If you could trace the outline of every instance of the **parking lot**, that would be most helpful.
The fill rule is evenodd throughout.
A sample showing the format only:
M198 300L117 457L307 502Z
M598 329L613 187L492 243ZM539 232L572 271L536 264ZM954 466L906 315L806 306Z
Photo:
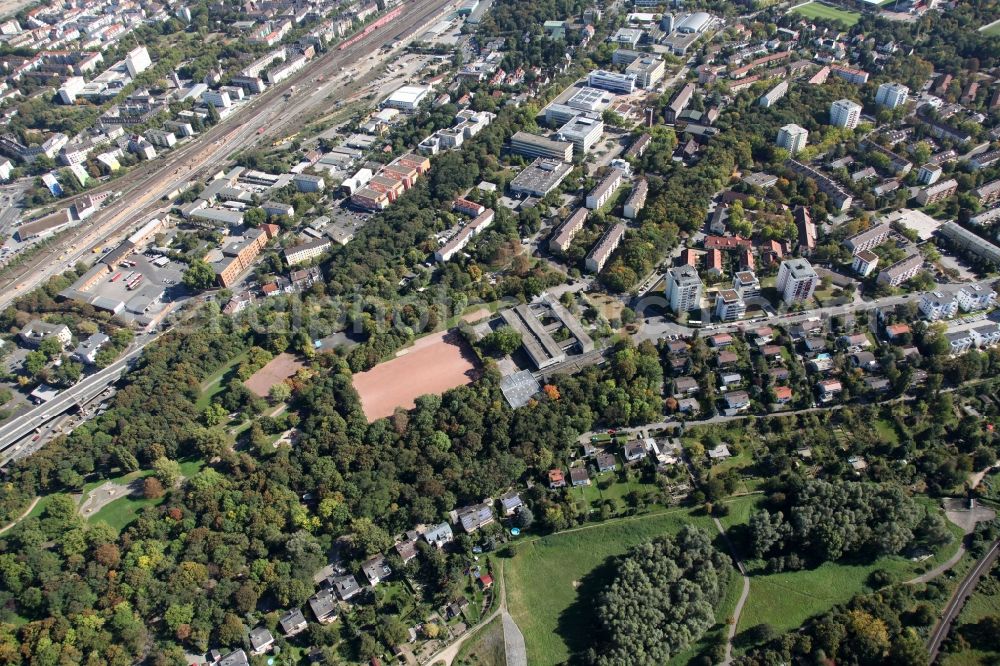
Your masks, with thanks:
M150 252L146 254L134 254L127 257L123 263L84 292L89 302L100 299L96 304L105 309L118 309L118 317L128 322L154 317L164 308L166 303L186 293L186 289L181 284L183 265Z

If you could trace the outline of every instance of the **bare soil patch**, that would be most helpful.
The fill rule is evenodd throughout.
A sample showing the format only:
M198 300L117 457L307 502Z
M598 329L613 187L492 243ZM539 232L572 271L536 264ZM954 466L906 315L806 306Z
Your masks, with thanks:
M396 358L384 362L365 372L354 374L353 384L360 397L364 412L369 422L392 415L396 408L413 409L417 397L427 394L438 394L455 387L468 384L476 379L478 372L474 354L465 341L455 332L444 332L423 338L410 347L399 352Z
M266 397L273 386L294 375L294 374L305 365L293 355L288 353L281 353L262 368L248 378L243 384L258 397Z

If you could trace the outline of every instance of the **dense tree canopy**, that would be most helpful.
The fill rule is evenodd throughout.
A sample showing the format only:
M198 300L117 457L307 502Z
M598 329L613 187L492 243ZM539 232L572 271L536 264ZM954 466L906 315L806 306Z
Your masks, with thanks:
M600 646L591 651L591 660L600 666L656 666L664 664L699 638L714 622L714 607L725 591L730 569L726 556L714 548L708 534L696 528L687 527L675 537L661 537L634 547L619 560L614 578L601 597L596 613L606 633Z

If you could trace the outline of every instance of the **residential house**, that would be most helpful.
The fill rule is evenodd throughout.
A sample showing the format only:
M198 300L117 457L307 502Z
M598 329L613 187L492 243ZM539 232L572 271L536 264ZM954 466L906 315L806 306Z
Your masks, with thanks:
M589 475L585 467L581 466L577 467L570 468L570 473L571 483L573 487L590 485L590 480Z
M493 511L488 502L459 508L457 511L458 520L466 533L472 533L479 529L495 522Z
M825 337L820 336L810 335L804 339L803 343L805 348L808 353L816 354L825 351L828 347L828 343Z
M697 380L693 377L687 376L674 378L674 384L675 396L688 395L697 391L699 387Z
M270 631L265 627L257 627L249 632L249 639L252 649L253 655L261 655L269 651L273 648L275 640Z
M332 590L324 588L308 599L308 601L313 614L320 623L326 624L334 622L338 618L337 609L337 601Z
M891 342L896 342L912 332L910 328L907 324L899 324L892 324L885 327L885 332L887 339Z
M787 368L781 367L777 367L769 369L768 373L772 380L776 382L785 381L789 378L790 372Z
M886 377L872 376L866 376L864 379L864 384L868 390L880 393L887 392L891 387L891 383Z
M444 548L445 544L448 544L455 540L455 535L451 530L451 526L447 523L443 523L437 525L424 532L424 538L428 543L436 548Z
M510 517L516 514L524 505L517 491L510 491L500 497L500 503L504 517Z
M859 351L850 355L850 360L852 367L858 368L863 370L870 371L878 369L878 363L873 353L866 351Z
M642 442L638 441L632 441L626 443L623 448L624 457L627 462L635 462L643 459L646 455L646 449Z
M362 564L362 572L370 584L374 586L391 575L392 571L385 558L382 554L377 554Z
M974 346L974 337L969 329L964 330L950 331L945 333L945 337L949 342L951 353L955 355L964 353Z
M818 382L817 386L820 396L820 401L827 402L833 399L843 391L841 381L833 379L825 379Z
M838 343L844 348L867 347L871 346L871 342L865 333L855 333L857 334L843 335L838 338Z
M99 332L95 332L77 346L73 353L73 358L82 363L93 366L96 362L96 357L101 348L110 341L109 335Z
M677 408L679 412L687 414L697 414L700 410L700 405L697 399L693 398L683 398L677 401Z
M716 362L719 367L725 367L730 366L738 362L739 356L734 352L725 350L718 353L716 358Z
M61 344L63 348L70 343L72 339L72 334L70 330L66 325L60 324L52 324L35 319L19 331L19 336L25 346L31 348L37 348L45 339L54 338L58 340Z
M362 590L354 575L343 575L329 578L332 587L340 599L346 601L358 594Z
M732 455L727 445L722 443L706 452L710 460L715 461L724 460L730 458Z
M405 538L401 541L395 544L394 549L404 564L416 558L418 553L417 546L418 533L415 531L406 532Z
M244 649L240 649L226 655L217 661L218 666L249 666L249 661Z
M566 485L565 475L562 469L556 468L548 471L549 489L556 489L565 487Z
M741 383L743 382L742 376L738 373L726 373L721 375L721 382L723 386L727 388Z
M750 404L750 398L748 392L740 390L742 391L733 391L725 394L724 399L727 408L727 412L737 412L748 408Z
M295 608L282 615L279 619L279 623L285 636L290 637L302 632L308 627L307 622L303 614L299 608Z
M597 455L596 462L598 471L602 473L610 471L615 471L617 468L617 462L614 454L603 452Z
M787 404L793 399L793 393L791 388L786 386L778 386L773 389L775 397L775 402L778 404Z
M708 341L709 345L714 348L718 348L727 347L733 344L733 339L731 335L727 333L722 333L709 336Z

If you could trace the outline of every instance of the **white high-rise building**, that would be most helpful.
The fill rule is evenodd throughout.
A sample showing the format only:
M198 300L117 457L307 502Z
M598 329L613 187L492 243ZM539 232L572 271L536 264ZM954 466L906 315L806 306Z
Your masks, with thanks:
M795 124L790 124L779 129L776 142L777 146L787 149L791 155L794 155L802 150L806 146L808 138L808 131L804 128Z
M715 315L718 320L725 322L735 321L743 317L746 311L746 306L744 300L736 290L730 289L719 290L716 298L715 309Z
M839 128L853 129L857 127L861 115L862 107L856 103L846 99L841 99L832 103L830 109L830 123Z
M125 64L129 74L133 79L151 66L151 59L147 48L143 46L139 46L128 53L125 59Z
M703 285L696 269L688 264L667 270L666 296L669 301L671 310L678 314L692 310L699 309L700 305Z
M790 304L799 301L809 300L819 282L819 277L809 262L804 259L792 259L783 261L780 266L776 283L776 290L782 294L783 303Z
M883 107L890 109L894 109L902 105L907 101L909 90L907 86L898 83L893 82L881 84L879 87L875 99L877 105Z

